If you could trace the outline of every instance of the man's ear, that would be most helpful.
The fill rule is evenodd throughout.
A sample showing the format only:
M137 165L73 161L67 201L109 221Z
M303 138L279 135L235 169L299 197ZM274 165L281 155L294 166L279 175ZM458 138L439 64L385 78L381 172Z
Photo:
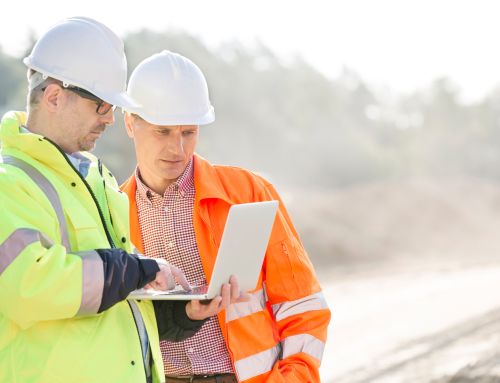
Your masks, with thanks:
M43 102L47 109L51 113L56 113L60 109L61 105L61 98L63 95L63 90L60 85L54 84L50 84L52 85L47 86L43 94Z
M125 124L129 137L134 138L134 125L135 125L130 113L129 112L125 112L124 119Z

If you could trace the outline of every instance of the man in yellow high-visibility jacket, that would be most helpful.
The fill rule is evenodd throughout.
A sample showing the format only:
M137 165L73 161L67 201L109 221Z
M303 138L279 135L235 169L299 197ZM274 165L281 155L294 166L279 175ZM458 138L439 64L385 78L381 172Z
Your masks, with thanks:
M125 300L131 291L149 285L158 289L173 288L174 276L185 288L189 288L181 272L166 263L136 255L130 239L127 196L120 191L112 174L89 152L108 123L112 125L114 106L140 106L125 91L126 63L121 40L107 27L91 19L78 17L63 20L53 26L42 36L25 62L29 69L28 115L9 111L2 119L0 131L2 146L0 153L0 382L30 383L35 382L164 382L164 372L158 340L180 341L194 335L209 316L214 315L232 303L250 299L244 294L239 294L237 284L224 286L222 294L207 305L181 302Z

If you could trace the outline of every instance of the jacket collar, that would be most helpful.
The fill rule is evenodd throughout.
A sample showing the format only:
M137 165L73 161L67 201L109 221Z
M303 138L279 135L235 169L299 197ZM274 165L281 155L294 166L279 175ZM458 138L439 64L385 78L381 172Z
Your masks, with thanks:
M228 196L221 183L215 167L199 155L194 154L193 158L194 172L194 179L196 191L195 208L198 204L198 210L207 225L210 221L206 205L200 202L206 199L219 199L224 201L231 205L236 204ZM141 253L144 253L142 242L142 238L140 233L138 216L136 199L137 181L136 181L135 173L119 188L128 195L130 208L129 212L130 216L131 238L132 243L136 246Z
M230 199L223 187L221 183L215 167L203 158L195 153L193 157L194 161L194 179L196 191L196 200L199 201L210 198L223 200L232 206L236 203Z
M2 142L2 149L15 149L20 151L39 162L53 169L64 176L71 178L75 177L74 171L69 165L65 155L57 147L42 136L34 133L20 133L20 125L26 124L27 116L26 112L16 112L12 111L5 114L2 119L0 129L0 139ZM86 157L90 158L92 162L96 162L95 157L85 152Z
M226 202L231 205L236 204L228 196L221 183L216 170L208 161L195 153L193 157L194 173L194 179L196 191L196 201L200 201L211 198L224 200ZM130 197L130 205L135 204L135 193L137 189L137 185L135 173L121 186L121 190L125 192Z

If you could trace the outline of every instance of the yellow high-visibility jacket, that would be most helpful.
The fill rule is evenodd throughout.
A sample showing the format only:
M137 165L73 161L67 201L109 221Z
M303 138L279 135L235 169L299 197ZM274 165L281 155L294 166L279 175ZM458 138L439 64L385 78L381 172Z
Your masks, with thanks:
M0 131L2 146L0 153L0 383L61 382L141 382L146 383L146 369L142 347L139 320L143 321L149 338L153 361L152 382L164 382L164 374L155 309L151 301L135 301L135 308L124 299L133 288L116 282L116 271L125 273L126 267L117 263L106 265L96 249L121 249L122 256L118 261L124 263L140 263L130 242L128 197L119 190L112 174L92 155L85 153L92 161L88 176L83 179L59 147L46 138L36 134L20 133L20 126L26 122L25 113L9 112L2 119ZM173 317L182 315L172 310L166 330L165 323L157 322L172 341L194 335L193 328L177 326ZM114 284L122 298L104 308L103 292Z

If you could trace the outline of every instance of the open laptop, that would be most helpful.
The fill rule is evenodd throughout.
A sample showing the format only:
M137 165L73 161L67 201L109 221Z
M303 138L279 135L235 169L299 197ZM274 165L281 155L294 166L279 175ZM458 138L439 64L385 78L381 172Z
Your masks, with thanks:
M209 286L193 287L192 291L186 291L179 287L170 291L139 290L132 292L127 299L174 300L202 300L211 299L221 294L222 285L228 283L231 276L236 275L238 279L240 290L244 292L254 290L257 284L277 211L279 202L277 201L262 202L234 205L230 208Z

